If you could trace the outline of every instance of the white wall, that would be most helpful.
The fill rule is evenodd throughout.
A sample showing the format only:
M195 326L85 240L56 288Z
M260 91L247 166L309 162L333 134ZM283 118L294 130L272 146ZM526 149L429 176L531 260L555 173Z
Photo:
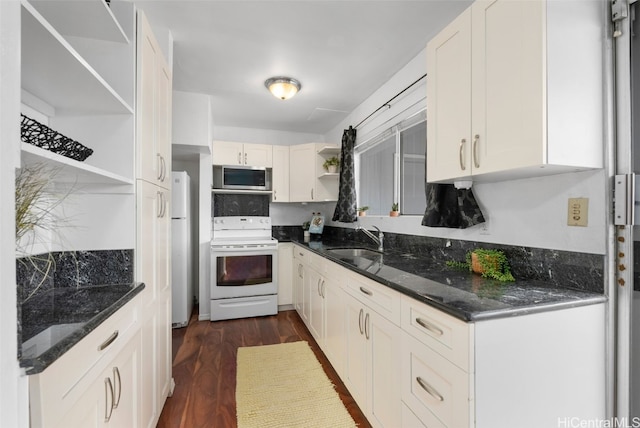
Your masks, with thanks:
M20 146L20 132L18 120L20 109L20 1L0 1L0 44L3 48L0 52L0 144L1 148L0 153L0 282L4 288L0 302L0 341L2 345L0 353L0 377L2 381L0 388L0 425L10 427L29 427L28 381L17 361L17 300L15 272L15 168L19 166Z
M262 144L283 145L287 146L313 142L325 142L324 136L320 134L300 133L264 129L232 127L216 126L214 117L213 139L215 140ZM341 137L335 141L339 144L341 140Z
M603 169L589 172L572 173L545 177L479 184L474 184L473 191L489 223L464 230L429 228L420 225L421 216L403 216L396 218L367 216L357 221L364 226L376 225L384 231L512 245L516 245L599 254L605 254L606 246L605 237L606 231L605 214L606 200L605 187L606 179ZM325 135L327 141L340 141L343 130L358 123L380 106L426 73L426 49L418 55L369 98L355 109L346 119ZM426 87L425 79L393 103L391 108L385 108L357 129L358 142L396 123L400 119L426 107ZM569 197L589 197L589 212L588 227L567 227L567 206ZM327 221L328 225L351 227L355 225Z

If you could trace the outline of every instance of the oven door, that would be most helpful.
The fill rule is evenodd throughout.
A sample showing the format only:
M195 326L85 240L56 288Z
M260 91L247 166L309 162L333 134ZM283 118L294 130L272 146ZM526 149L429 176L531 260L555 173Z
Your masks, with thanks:
M277 247L263 248L254 248L243 246L236 248L217 248L212 245L211 252L212 280L211 287L211 298L214 299L277 294Z

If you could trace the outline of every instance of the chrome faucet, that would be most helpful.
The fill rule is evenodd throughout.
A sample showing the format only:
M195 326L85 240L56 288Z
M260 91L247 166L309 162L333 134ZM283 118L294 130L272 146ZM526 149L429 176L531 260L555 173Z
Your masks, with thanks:
M383 245L384 239L384 235L382 231L377 227L375 226L371 226L374 228L378 231L378 235L377 237L372 233L368 230L361 226L357 226L355 229L356 231L361 230L378 245L378 251L382 251L384 250Z

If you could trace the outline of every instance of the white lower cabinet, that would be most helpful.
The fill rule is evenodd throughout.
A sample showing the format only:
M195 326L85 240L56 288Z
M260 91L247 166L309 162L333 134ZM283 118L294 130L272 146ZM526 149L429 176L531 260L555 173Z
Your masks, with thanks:
M77 403L73 410L66 414L58 426L63 427L74 427L85 428L102 427L125 428L139 425L139 407L138 393L141 381L140 362L140 334L139 332L119 354L97 377L93 385L82 395L82 399Z
M112 427L123 428L140 426L140 387L142 379L141 366L141 339L139 319L139 296L132 300L100 325L41 373L29 377L31 426L42 428L50 427L71 428Z
M278 306L293 305L293 287L292 268L293 264L292 253L293 243L278 243Z
M583 420L605 420L605 382L605 303L473 322L466 322L351 271L294 244L294 299L296 309L372 426L388 428L496 428L556 426L574 416Z
M340 276L344 274L343 270L339 269L331 263L332 274L326 276L323 289L324 309L324 328L323 351L340 377L343 377L345 356L346 352L345 328L346 322L346 306L345 301L346 295L342 287Z
M373 427L396 427L400 425L401 417L400 397L401 339L400 328L352 296L347 296L346 301L347 314L346 321L346 363L344 381L352 395Z
M466 427L473 426L473 415L471 411L473 407L472 375L456 366L419 341L403 331L402 336L402 399L426 426L442 428ZM403 426L410 427L404 423Z

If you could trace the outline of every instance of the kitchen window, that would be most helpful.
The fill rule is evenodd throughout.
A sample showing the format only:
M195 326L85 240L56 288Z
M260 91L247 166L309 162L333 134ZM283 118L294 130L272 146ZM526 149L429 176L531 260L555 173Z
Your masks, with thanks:
M425 113L422 112L380 133L355 147L357 176L358 180L358 206L369 206L368 215L388 215L394 202L398 202L401 215L423 215L426 204L424 187L425 179L426 139L426 124Z

